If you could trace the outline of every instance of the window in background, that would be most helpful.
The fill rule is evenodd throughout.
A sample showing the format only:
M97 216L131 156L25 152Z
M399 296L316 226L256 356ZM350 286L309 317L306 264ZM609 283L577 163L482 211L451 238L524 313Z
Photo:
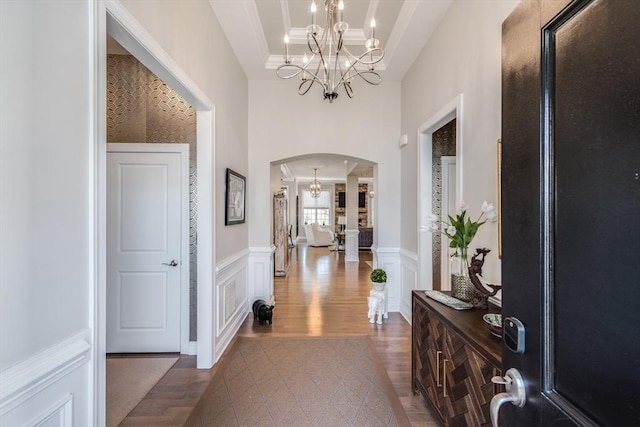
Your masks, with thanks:
M311 197L311 193L307 190L303 190L303 202L302 207L304 224L309 224L316 223L320 225L331 225L330 218L331 196L330 190L322 190L320 196L316 198Z

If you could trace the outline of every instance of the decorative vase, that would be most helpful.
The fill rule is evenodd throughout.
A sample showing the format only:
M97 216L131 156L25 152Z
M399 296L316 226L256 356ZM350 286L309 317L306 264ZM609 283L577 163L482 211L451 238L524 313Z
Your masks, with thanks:
M451 268L451 281L452 291L451 296L460 300L468 302L472 300L475 296L474 286L469 277L469 265L467 255L467 248L460 248L459 253L451 258L452 263Z

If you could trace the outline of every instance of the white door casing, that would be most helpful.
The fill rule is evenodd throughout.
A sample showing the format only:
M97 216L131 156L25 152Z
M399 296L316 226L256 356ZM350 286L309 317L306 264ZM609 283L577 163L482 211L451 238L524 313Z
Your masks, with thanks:
M443 156L441 159L441 220L448 222L448 216L456 213L456 156ZM449 247L450 239L445 235L441 233L441 290L451 290L451 282L450 267L451 251Z
M107 352L180 352L181 339L188 324L188 274L189 264L188 241L188 144L108 144L107 171Z
M464 133L463 94L458 94L417 129L418 153L417 157L418 165L417 211L418 225L418 278L417 283L421 284L421 289L433 289L433 283L432 234L430 217L433 208L432 197L432 134L441 127L456 118L456 169L455 200L463 200L463 155Z

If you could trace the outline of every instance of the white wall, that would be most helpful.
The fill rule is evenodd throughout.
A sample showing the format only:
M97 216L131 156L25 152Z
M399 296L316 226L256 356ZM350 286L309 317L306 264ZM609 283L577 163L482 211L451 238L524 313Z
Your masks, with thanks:
M355 98L349 99L343 94L332 104L323 100L320 90L315 88L305 96L298 96L296 82L278 80L274 81L249 81L249 168L251 172L248 183L251 200L248 207L248 214L251 219L249 229L250 246L263 247L271 245L270 182L270 162L311 153L331 153L362 158L378 163L378 185L375 198L379 198L377 222L379 227L378 245L398 248L400 243L400 152L397 142L400 132L400 83L384 81L379 87L360 84L355 87Z
M439 26L407 74L402 82L402 133L408 135L409 144L402 150L401 168L402 190L402 249L413 253L417 252L417 129L425 122L459 94L463 94L464 99L462 128L464 136L463 157L463 191L462 198L470 207L469 213L474 217L479 214L483 199L496 203L497 192L496 181L496 140L501 136L501 24L519 0L477 0L473 1L455 0L448 10ZM500 262L497 256L497 225L488 223L481 227L470 247L488 247L493 251L488 255L484 270L485 279L493 283L500 283Z
M219 358L245 317L251 294L247 279L256 275L254 267L249 267L248 234L248 223L226 226L224 213L225 205L226 169L230 168L250 179L248 167L248 81L233 52L209 3L201 0L166 1L158 0L122 0L121 3L171 58L175 63L215 105L214 128L215 150L212 157L214 180L214 199L213 214L215 223L213 259L209 265L215 265L215 276L213 284L198 282L198 348L211 348L210 358L198 350L198 368L208 368ZM200 269L207 262L199 260Z
M52 415L45 425L95 425L94 381L99 380L99 355L91 352L96 345L94 294L95 274L95 151L93 86L97 75L92 49L99 36L95 23L97 3L93 0L44 0L38 1L8 0L0 2L0 175L0 425L33 425ZM219 355L244 316L247 298L247 259L248 225L224 227L224 176L226 167L248 174L248 83L207 1L184 0L179 2L127 0L121 2L191 79L215 104L216 150L212 157L215 167L216 243L216 288L210 303L218 318L212 330Z
M219 262L247 248L248 224L230 226L224 226L225 186L225 178L226 168L230 168L249 178L247 155L248 101L247 79L232 50L209 3L205 1L195 0L167 1L157 0L122 0L121 2L200 88L215 104L215 138L216 144L214 156L216 186L215 191L215 202L217 207L216 230L216 261Z
M67 414L67 420L75 425L90 425L90 370L91 320L90 291L93 280L92 219L91 215L93 174L91 161L92 141L90 122L92 111L91 84L92 73L91 50L90 1L7 1L0 2L0 328L0 425L22 425L48 415ZM27 392L33 399L27 411L23 405L22 392ZM58 383L45 386L57 368ZM53 349L59 342L66 342L65 348ZM62 402L64 396L71 397L71 404Z

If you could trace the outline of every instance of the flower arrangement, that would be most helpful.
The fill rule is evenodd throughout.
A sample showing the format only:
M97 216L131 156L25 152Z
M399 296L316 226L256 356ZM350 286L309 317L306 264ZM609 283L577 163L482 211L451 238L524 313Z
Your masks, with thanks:
M383 269L377 268L371 272L370 276L370 280L375 283L386 283L387 279L387 277L386 273Z
M442 229L438 226L439 218L436 214L431 214L429 219L430 223L430 231L435 232L440 231L451 240L448 247L456 249L456 255L460 257L462 261L461 266L461 273L465 274L466 272L464 267L468 265L468 260L467 255L468 247L475 236L479 228L488 221L493 222L497 221L497 214L495 210L495 206L491 203L484 201L481 207L481 213L476 221L472 221L467 215L468 206L462 201L460 205L460 210L458 214L454 216L448 215L449 222L442 221Z

